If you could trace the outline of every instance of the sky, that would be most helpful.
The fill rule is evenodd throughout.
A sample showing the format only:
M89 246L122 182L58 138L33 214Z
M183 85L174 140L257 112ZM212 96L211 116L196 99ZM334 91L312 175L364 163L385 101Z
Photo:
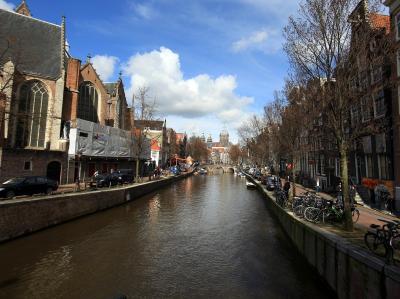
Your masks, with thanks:
M62 15L66 17L67 40L70 46L70 55L85 61L89 53L92 63L104 82L116 81L121 71L127 94L128 105L132 103L132 96L139 87L145 86L149 88L149 96L155 100L159 119L167 118L167 126L190 135L212 134L213 140L218 140L219 132L226 127L233 142L237 141L237 129L250 115L261 112L264 105L273 99L273 91L281 89L289 67L286 56L282 49L282 30L289 16L295 13L298 7L299 0L117 0L55 1L51 0L26 0L33 17L53 23L60 24ZM12 9L22 1L16 0L0 0L0 8Z

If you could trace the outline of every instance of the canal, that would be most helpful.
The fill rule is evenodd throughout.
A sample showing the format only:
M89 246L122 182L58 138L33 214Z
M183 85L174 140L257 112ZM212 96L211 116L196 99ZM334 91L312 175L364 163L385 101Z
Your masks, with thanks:
M268 210L262 197L254 190L246 190L244 179L225 174L212 176L197 176L186 179L125 205L58 226L0 245L0 298L98 298L111 299L123 294L130 298L152 297L211 298L219 297L232 298L330 298L332 295L299 255Z

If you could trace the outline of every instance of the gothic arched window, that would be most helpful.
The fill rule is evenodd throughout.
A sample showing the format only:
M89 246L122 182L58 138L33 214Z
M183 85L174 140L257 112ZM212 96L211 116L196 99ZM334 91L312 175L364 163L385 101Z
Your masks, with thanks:
M79 92L78 109L77 114L78 118L89 121L94 122L98 122L98 116L97 112L98 108L98 94L96 89L91 82L85 82L79 87Z
M44 84L39 81L30 81L25 83L21 86L18 107L18 115L16 137L16 145L20 147L30 146L31 147L45 147L45 140L48 104L49 94Z

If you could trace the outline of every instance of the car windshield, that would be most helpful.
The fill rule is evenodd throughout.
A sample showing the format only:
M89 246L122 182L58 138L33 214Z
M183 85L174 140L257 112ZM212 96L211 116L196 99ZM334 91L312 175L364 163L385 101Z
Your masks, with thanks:
M5 185L10 184L14 184L23 182L25 179L26 178L18 177L17 178L13 178L8 180L3 183Z

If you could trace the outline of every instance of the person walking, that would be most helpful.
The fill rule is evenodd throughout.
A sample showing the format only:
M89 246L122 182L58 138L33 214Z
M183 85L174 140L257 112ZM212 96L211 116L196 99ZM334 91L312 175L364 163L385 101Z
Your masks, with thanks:
M291 186L290 182L289 177L288 177L285 182L283 188L283 192L284 190L287 200L289 197L289 191Z

